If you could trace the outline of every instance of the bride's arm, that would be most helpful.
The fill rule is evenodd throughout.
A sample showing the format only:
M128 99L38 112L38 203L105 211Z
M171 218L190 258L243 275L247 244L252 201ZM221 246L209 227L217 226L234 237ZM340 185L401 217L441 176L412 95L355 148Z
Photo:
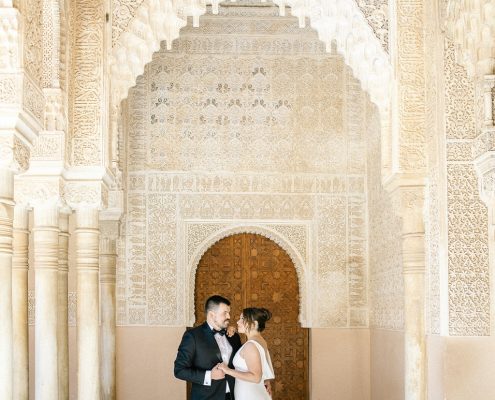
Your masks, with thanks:
M254 383L260 383L262 376L262 368L260 354L256 346L252 343L247 343L242 350L242 356L246 363L248 371L247 372L243 372L233 369L228 368L225 364L219 364L219 368L223 370L225 374L230 375L235 378Z

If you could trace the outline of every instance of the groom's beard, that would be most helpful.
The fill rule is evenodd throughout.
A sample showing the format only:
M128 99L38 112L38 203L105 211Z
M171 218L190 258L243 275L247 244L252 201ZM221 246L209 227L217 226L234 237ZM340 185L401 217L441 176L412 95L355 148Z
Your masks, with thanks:
M225 329L229 326L230 320L231 319L227 319L222 322L217 322L217 324L221 329Z

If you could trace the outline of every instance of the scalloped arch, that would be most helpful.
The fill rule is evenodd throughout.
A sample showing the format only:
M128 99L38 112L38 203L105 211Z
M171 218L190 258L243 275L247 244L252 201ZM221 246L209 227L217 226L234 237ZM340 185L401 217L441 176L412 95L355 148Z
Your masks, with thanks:
M185 295L188 300L186 313L188 326L192 326L195 320L194 313L195 278L198 264L201 258L209 248L219 241L227 237L237 234L248 233L261 235L277 243L289 256L297 272L300 297L299 310L299 321L302 327L310 327L311 323L309 310L310 310L309 298L307 294L308 270L305 262L300 254L290 240L279 233L265 226L257 225L237 225L226 228L221 228L198 245L188 263L187 274L188 272L188 294Z
M273 0L279 6L281 15L285 15L285 6L292 7L292 14L299 18L299 26L304 26L307 17L329 51L333 40L337 45L337 49L344 57L346 63L353 71L355 76L384 116L388 113L390 97L391 66L389 58L365 17L354 0L305 0ZM112 93L112 101L115 106L127 97L129 89L135 85L137 77L143 73L145 65L151 61L153 53L159 50L161 41L166 41L167 48L171 49L171 43L178 38L180 29L187 24L187 16L192 16L194 27L199 23L199 16L206 12L205 0L144 0L114 45L110 61ZM218 4L220 0L211 0L212 12L218 14Z

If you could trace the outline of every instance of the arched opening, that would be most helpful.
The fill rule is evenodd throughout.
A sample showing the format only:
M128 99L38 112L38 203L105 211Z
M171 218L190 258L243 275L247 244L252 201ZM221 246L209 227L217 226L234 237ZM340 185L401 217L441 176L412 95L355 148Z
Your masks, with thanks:
M196 326L204 321L203 303L210 295L218 293L230 299L231 303L232 324L236 322L243 308L253 306L261 306L269 309L273 314L263 334L268 342L276 377L273 387L273 400L303 400L309 398L309 381L308 377L309 357L309 330L301 327L298 321L299 305L299 286L295 267L288 253L272 240L257 234L243 233L229 236L217 242L207 250L199 262L196 273L195 286L195 302Z

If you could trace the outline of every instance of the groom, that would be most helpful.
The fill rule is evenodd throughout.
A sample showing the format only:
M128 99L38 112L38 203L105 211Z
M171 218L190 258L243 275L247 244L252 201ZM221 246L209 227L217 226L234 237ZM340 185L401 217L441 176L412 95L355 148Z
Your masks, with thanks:
M235 354L241 346L240 336L236 332L232 337L228 337L225 333L230 321L230 300L215 294L206 300L205 307L206 322L199 326L185 332L179 347L174 366L174 374L176 378L192 382L191 400L234 400L234 389L235 379L216 368L216 364L224 362L233 368L232 361Z

